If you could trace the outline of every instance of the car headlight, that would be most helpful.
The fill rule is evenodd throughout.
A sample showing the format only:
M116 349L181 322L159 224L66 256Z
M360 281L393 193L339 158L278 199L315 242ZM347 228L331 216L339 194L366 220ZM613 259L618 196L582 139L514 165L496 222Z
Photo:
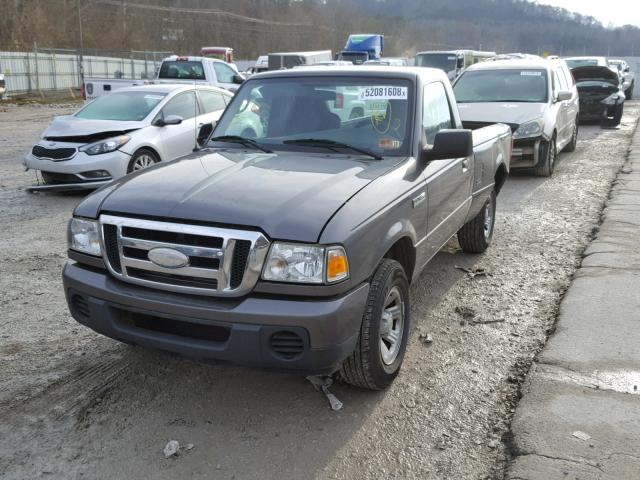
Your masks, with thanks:
M602 100L601 104L602 103L606 105L615 105L620 102L620 96L617 92Z
M540 118L520 125L513 135L513 138L522 138L535 137L541 135L543 131L544 127L544 119Z
M332 246L326 247L314 245L281 243L276 242L271 247L262 275L264 280L281 282L314 284L333 283L346 279L349 275L348 264L345 250L339 246Z
M111 152L116 150L126 144L130 139L130 137L126 135L122 135L120 136L103 140L81 147L79 150L88 154L89 155L96 155Z
M69 223L68 233L69 239L69 248L76 251L95 256L101 256L101 249L99 237L99 229L98 222L94 221L77 218L72 218Z

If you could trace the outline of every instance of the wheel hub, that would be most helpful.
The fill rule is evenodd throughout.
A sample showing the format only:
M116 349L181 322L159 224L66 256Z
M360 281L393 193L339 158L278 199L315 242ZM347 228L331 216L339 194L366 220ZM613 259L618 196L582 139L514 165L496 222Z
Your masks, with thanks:
M390 365L395 361L399 354L404 332L404 304L400 290L396 285L389 292L385 300L383 310L380 321L379 336L380 353L384 364Z

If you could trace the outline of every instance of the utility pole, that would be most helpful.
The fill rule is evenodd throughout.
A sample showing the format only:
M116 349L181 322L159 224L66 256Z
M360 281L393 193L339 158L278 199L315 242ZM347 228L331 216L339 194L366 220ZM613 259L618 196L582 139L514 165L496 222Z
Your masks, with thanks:
M79 43L80 47L79 60L79 69L80 79L81 85L84 81L84 67L83 52L84 48L83 41L83 31L82 27L81 6L81 0L76 0L76 5L78 18L79 32Z
M125 0L121 0L122 10L122 33L123 49L127 49L127 22L126 13L127 5Z

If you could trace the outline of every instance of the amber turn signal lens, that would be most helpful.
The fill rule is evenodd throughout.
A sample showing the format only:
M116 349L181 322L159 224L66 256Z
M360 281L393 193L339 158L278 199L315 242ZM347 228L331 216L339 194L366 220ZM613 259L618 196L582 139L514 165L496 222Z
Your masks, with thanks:
M347 278L349 273L348 268L348 264L346 254L342 247L335 247L328 249L326 258L327 272L327 283L333 283Z

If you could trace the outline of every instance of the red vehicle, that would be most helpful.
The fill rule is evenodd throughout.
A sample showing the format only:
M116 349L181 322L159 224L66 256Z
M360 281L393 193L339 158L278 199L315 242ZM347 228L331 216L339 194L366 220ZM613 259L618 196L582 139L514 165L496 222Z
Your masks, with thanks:
M213 58L217 59L222 60L228 63L233 63L233 49L228 47L202 47L200 52L200 56L209 58Z

